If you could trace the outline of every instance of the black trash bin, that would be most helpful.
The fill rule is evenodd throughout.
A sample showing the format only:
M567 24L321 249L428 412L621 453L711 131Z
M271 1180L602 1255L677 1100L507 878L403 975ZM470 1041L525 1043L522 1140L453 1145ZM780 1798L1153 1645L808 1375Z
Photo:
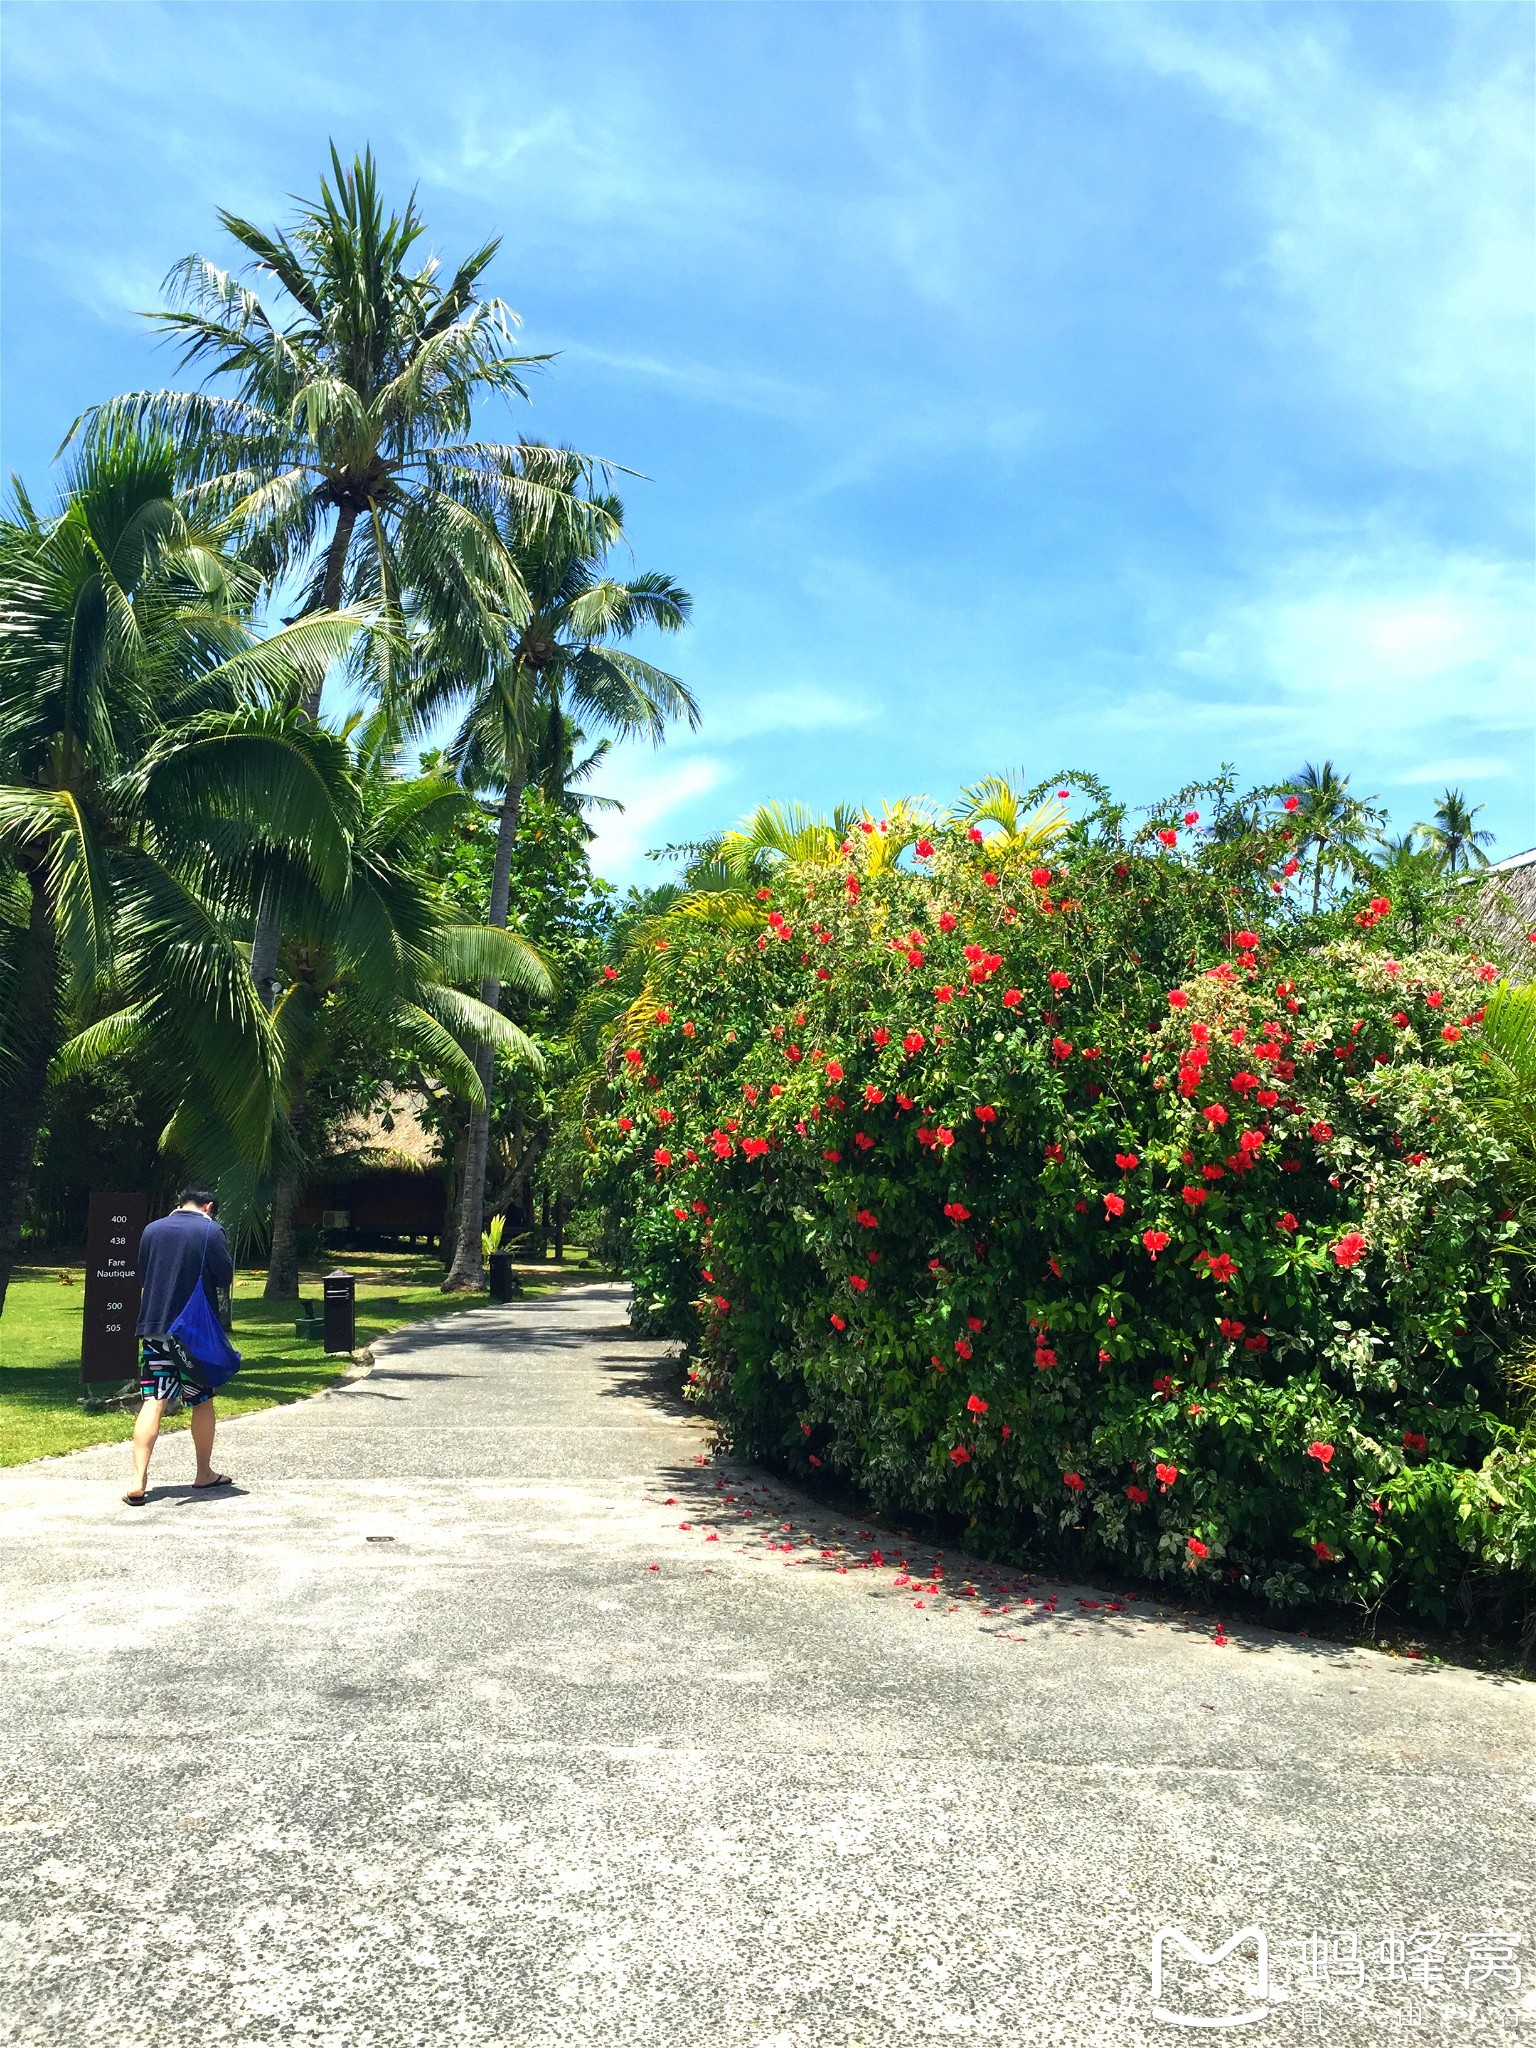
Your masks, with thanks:
M520 1292L520 1284L513 1270L512 1252L505 1250L495 1250L490 1253L488 1258L490 1299L493 1304L505 1304L516 1298Z
M325 1276L323 1284L323 1320L324 1350L326 1354L352 1354L356 1347L355 1316L355 1277L340 1269Z

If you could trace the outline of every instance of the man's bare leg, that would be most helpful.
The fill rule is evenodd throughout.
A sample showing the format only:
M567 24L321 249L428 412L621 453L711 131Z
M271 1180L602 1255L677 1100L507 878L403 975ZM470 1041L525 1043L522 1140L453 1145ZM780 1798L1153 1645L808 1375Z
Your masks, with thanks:
M148 1468L167 1403L162 1400L149 1398L144 1400L135 1423L132 1440L133 1478L131 1494L142 1495L146 1489Z
M208 1485L214 1476L211 1458L216 1422L214 1401L210 1399L189 1409L189 1427L197 1461L194 1485Z

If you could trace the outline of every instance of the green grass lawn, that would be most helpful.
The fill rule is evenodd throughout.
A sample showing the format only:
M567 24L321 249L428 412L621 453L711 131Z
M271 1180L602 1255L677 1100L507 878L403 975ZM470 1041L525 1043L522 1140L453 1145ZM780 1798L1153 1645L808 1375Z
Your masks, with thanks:
M17 1268L0 1319L0 1467L97 1444L124 1441L132 1434L133 1411L89 1412L80 1405L79 1357L83 1294L82 1263ZM221 1419L305 1397L337 1382L348 1361L324 1356L319 1341L294 1337L295 1306L263 1302L264 1272L240 1271L235 1282L233 1339L245 1362L234 1382L217 1396ZM445 1296L439 1291L443 1266L433 1255L394 1252L333 1255L303 1273L300 1293L319 1302L321 1273L342 1264L357 1276L357 1343L360 1351L385 1332L410 1322L485 1304L485 1294ZM519 1266L525 1294L551 1293L566 1279L599 1277L574 1247L563 1265ZM166 1422L171 1429L186 1425L184 1414Z

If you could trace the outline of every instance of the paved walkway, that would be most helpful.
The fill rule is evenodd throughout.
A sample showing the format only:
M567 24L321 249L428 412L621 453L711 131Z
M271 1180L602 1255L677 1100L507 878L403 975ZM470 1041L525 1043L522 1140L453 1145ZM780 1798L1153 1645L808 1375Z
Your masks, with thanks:
M708 1452L704 1429L668 1396L658 1348L628 1338L620 1289L599 1286L504 1311L477 1311L388 1340L373 1374L318 1400L234 1422L219 1437L239 1492L194 1498L185 1437L162 1445L146 1510L118 1508L126 1453L101 1449L0 1474L0 2041L63 2048L305 2043L317 2048L904 2048L920 2043L1122 2045L1203 2037L1151 2016L1153 1935L1174 1924L1205 1949L1256 1923L1269 1941L1272 2009L1232 2037L1261 2043L1419 2044L1536 2038L1536 1809L1531 1688L1233 1629L1225 1645L1142 1602L978 1573L880 1530L865 1534ZM1168 1943L1163 2008L1206 2018L1248 2006L1239 1969L1196 1970ZM1302 1982L1300 1943L1319 1933L1336 1945L1327 1986ZM1504 1953L1468 1937L1519 1935L1520 1988L1495 1974ZM1352 1937L1367 1981L1349 1987Z

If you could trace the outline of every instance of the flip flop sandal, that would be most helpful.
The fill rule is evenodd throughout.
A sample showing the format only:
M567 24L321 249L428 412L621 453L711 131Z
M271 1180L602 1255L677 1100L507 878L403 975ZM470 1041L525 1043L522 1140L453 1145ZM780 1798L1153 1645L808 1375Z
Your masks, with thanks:
M232 1475L224 1474L217 1474L207 1482L194 1482L192 1490L208 1490L233 1484Z
M124 1494L121 1498L124 1504L136 1507L144 1505L147 1498L147 1491L135 1494L131 1492Z

